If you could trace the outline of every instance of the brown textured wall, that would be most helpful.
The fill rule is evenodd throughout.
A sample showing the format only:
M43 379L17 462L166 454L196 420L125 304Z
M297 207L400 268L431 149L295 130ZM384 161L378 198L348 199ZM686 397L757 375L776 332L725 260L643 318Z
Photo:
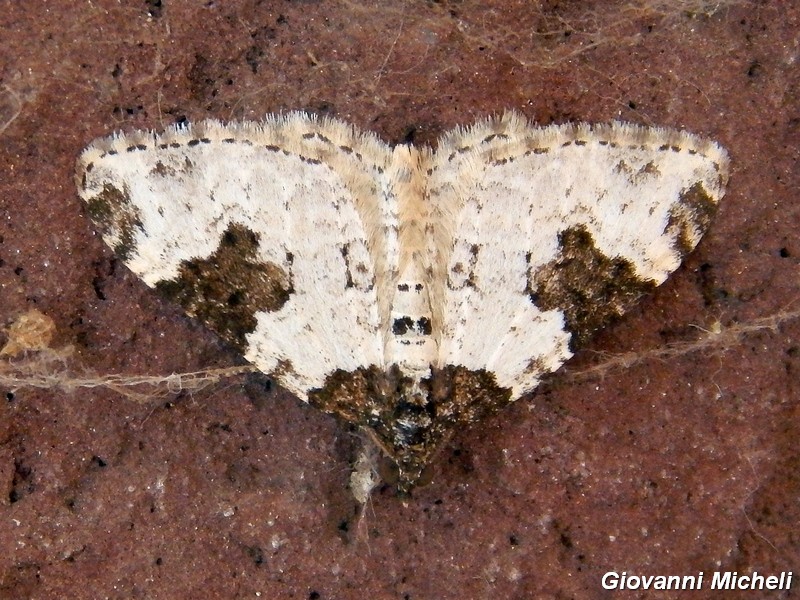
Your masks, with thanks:
M691 574L722 569L771 573L798 568L800 405L798 401L800 264L799 142L800 12L797 2L613 0L609 2L447 1L178 1L5 2L0 11L0 326L35 308L53 320L55 360L35 352L0 364L0 598L253 598L589 598L608 597L599 580L609 570L643 574ZM380 488L362 513L346 487L359 435L254 376L237 376L196 392L169 393L170 385L144 389L144 399L77 384L109 374L165 375L240 363L234 352L126 272L93 231L72 182L75 156L90 140L116 129L160 128L180 120L257 118L268 112L302 109L341 117L392 142L433 143L442 132L511 107L542 123L620 119L689 129L718 140L731 152L732 182L710 232L673 278L536 393L452 440L434 464L433 482L405 499ZM608 360L603 375L573 375Z

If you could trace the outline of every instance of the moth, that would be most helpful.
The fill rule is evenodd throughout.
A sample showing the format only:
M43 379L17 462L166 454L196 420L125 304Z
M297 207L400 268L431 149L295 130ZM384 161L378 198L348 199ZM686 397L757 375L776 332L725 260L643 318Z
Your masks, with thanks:
M512 112L446 133L434 148L392 146L339 120L298 113L268 116L263 121L223 123L211 120L158 132L137 131L94 140L78 158L76 180L80 195L104 240L136 275L211 328L254 365L304 401L365 429L395 464L398 490L410 491L438 449L457 431L535 389L542 376L557 369L594 333L664 281L698 243L711 221L728 182L728 154L715 142L684 132L619 123L536 126Z

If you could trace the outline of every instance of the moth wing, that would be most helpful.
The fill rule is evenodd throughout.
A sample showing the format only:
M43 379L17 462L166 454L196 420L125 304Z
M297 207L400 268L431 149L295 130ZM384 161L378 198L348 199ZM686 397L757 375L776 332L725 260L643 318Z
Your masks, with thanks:
M380 184L381 174L391 160L391 150L373 136L359 133L335 120L318 120L298 113L254 123L224 125L210 120L188 128L174 128L161 135L143 132L97 140L80 155L77 168L78 189L103 237L136 275L165 293L243 352L246 358L303 399L335 369L351 370L368 365L382 366L384 337L380 324L387 321L388 307L378 303L379 291L396 267L388 258L395 206Z
M532 127L522 118L512 113L465 130L458 129L442 138L435 154L429 185L432 225L428 243L438 285L433 291L434 329L439 337L439 367L453 364L493 372L501 385L512 389L514 398L535 388L541 375L557 369L591 333L624 311L643 293L662 283L696 245L708 226L727 181L727 155L717 144L677 131L644 128L619 123L595 127L582 125Z

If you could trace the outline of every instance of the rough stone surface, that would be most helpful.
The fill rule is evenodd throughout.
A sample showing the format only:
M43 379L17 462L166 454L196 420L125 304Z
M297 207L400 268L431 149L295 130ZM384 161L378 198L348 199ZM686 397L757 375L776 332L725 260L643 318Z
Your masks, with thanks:
M5 327L34 307L55 321L58 360L35 362L37 354L0 364L0 598L196 597L393 598L518 597L603 598L600 579L607 570L660 574L797 570L800 481L800 321L786 316L800 294L798 64L798 3L733 1L659 2L399 2L345 3L283 2L53 2L6 2L0 14L0 322ZM160 128L178 120L256 118L273 111L303 109L335 115L393 142L433 143L441 132L511 107L543 123L616 119L686 128L719 140L732 154L732 183L709 233L676 274L535 394L454 437L433 464L432 482L402 499L379 487L361 514L346 485L362 441L331 418L255 377L238 377L194 393L173 393L165 383L159 395L133 399L107 387L28 387L18 380L27 364L39 374L83 378L116 373L158 375L237 363L236 353L124 270L94 232L71 179L76 155L93 138L117 129ZM596 352L625 355L602 378L576 375L610 359ZM709 341L691 354L673 345L702 338ZM656 360L634 360L652 349L678 348Z

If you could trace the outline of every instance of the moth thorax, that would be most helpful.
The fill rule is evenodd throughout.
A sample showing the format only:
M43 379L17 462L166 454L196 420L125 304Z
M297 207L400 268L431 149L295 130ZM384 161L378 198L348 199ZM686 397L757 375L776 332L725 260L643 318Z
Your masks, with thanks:
M437 349L432 335L430 298L428 287L421 276L421 270L412 264L404 272L397 284L390 314L389 332L386 347L387 364L397 364L405 372L412 376L423 377L429 374L430 366L436 361Z

